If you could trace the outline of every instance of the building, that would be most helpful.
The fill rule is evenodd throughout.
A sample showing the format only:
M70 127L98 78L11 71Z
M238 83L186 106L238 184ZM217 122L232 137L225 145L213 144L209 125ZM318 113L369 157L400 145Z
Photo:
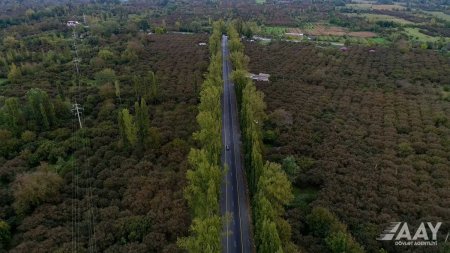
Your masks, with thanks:
M268 82L270 77L270 74L261 73L257 74L254 74L250 73L249 76L252 80L260 81L264 81Z
M79 23L78 21L67 21L67 26L70 27L74 27L80 24Z
M299 37L303 37L304 35L305 34L301 33L287 32L289 33L285 33L285 35L290 36Z

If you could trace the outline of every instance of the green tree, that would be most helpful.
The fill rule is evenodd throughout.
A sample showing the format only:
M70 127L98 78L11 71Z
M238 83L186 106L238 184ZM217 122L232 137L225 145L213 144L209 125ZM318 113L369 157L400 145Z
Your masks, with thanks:
M163 27L156 27L155 29L155 33L158 34L165 34L167 32L165 28Z
M144 98L142 98L140 102L141 103L137 102L135 104L135 109L136 113L135 117L136 121L137 133L138 140L141 145L144 146L149 143L148 142L149 132L150 127L149 112L148 107Z
M119 99L120 104L122 103L121 96L120 82L117 80L114 82L115 92L116 97L120 98Z
M45 129L49 129L53 125L57 122L56 121L54 106L46 92L38 88L31 88L27 93L28 105L30 109L32 118L37 124Z
M325 242L330 251L334 253L363 253L365 252L359 244L355 242L353 238L351 236L346 230L341 230L343 231L339 231L331 233L326 239L325 237Z
M7 78L8 76L8 80L12 83L17 83L20 78L22 77L22 73L20 68L18 67L13 63L11 66Z
M13 49L15 48L20 44L18 40L17 40L12 36L5 36L3 40L3 44L6 48Z
M260 231L260 235L258 248L258 252L263 253L281 253L283 252L280 239L276 228L276 224L266 219L262 221L262 223Z
M214 215L203 219L199 218L194 218L193 222L190 229L192 234L190 237L184 238L179 239L177 243L179 247L184 249L191 253L220 253L222 250L221 238L222 228L222 223L221 219L218 215Z
M116 79L115 71L109 68L106 68L100 71L95 74L95 79L97 83L97 85L109 84L113 84Z
M150 87L148 99L153 103L156 103L159 99L159 88L157 78L154 72L152 71L150 71L148 75L148 79Z
M10 130L16 134L20 133L21 131L24 127L25 121L24 117L19 100L14 97L12 97L5 100L4 111L6 115L7 124Z
M63 101L65 101L66 100L64 91L60 81L57 81L56 84L58 92L58 94Z
M104 60L106 61L110 60L114 58L114 53L107 49L101 49L98 53L98 57L99 57Z
M189 162L193 168L187 171L186 175L188 183L185 189L185 197L195 217L207 217L218 213L218 202L221 178L222 178L220 168L217 164L210 163L208 159L207 152L203 149L192 149L189 154Z
M293 156L289 156L284 159L283 158L282 167L283 169L286 173L290 181L293 182L295 181L297 177L300 172L300 168L297 164L295 159Z
M135 124L133 120L133 116L130 114L128 109L123 109L123 110L119 112L118 120L119 124L119 129L122 137L122 141L126 143L130 143L131 145L135 145L137 141L137 130Z
M0 219L0 250L5 250L7 245L8 245L11 238L11 236L10 227L8 223Z

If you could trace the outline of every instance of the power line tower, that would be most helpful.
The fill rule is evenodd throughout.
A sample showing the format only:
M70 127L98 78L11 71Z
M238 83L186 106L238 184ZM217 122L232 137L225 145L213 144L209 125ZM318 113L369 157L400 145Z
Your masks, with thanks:
M76 103L72 105L72 111L75 115L76 116L77 116L80 128L80 129L84 128L82 126L81 115L84 109L85 108L83 108L78 104Z

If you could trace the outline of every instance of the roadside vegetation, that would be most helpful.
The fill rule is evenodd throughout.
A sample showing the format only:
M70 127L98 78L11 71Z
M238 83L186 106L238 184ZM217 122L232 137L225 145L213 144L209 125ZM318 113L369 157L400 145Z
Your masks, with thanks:
M209 47L211 60L205 80L202 85L200 93L200 101L198 108L197 122L200 127L198 131L193 134L193 138L199 143L200 148L191 150L189 154L189 163L191 167L187 172L187 185L185 189L185 197L191 210L192 222L190 229L191 233L189 237L179 239L178 244L181 247L192 253L203 253L222 252L222 246L221 241L223 230L223 217L221 217L219 208L220 188L223 177L221 162L222 138L222 118L221 97L223 89L222 70L222 58L221 41L224 22L218 21L213 24L213 30L209 40Z
M270 162L264 162L263 152L262 133L263 125L266 118L265 109L264 94L256 89L252 81L248 76L248 57L244 55L244 47L240 40L239 34L235 27L234 22L228 25L227 33L230 39L230 55L233 66L232 78L236 88L242 134L242 138L245 156L244 157L245 167L252 205L255 243L258 252L264 253L283 252L296 252L295 245L291 243L291 228L284 218L284 207L291 202L293 198L291 185L287 177L286 173L282 170L281 165Z

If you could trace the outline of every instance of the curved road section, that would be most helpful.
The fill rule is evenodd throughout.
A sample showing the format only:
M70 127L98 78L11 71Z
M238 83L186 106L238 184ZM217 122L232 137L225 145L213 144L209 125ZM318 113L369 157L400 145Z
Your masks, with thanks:
M223 252L228 253L249 253L253 252L252 243L250 235L250 227L249 204L244 175L241 162L240 129L238 118L236 97L233 83L231 81L231 63L229 58L228 41L228 37L223 34L222 41L223 65L223 78L224 84L222 104L222 138L223 142L222 159L222 164L227 168L221 188L221 198L220 202L221 214L229 219L224 225L224 235L222 239Z

